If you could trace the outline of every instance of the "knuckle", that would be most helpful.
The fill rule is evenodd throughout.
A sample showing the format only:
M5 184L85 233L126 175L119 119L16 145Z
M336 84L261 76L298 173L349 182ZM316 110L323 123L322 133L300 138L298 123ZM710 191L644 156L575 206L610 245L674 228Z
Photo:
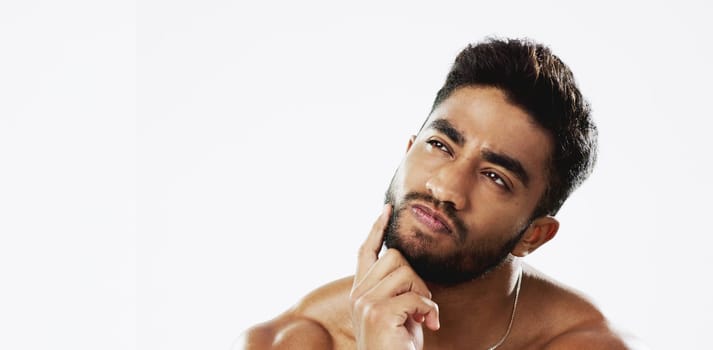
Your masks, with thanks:
M388 248L385 252L383 256L383 258L387 258L390 263L397 263L402 260L404 260L403 256L402 255L397 249L393 248Z
M438 304L432 300L428 298L421 296L419 296L419 297L425 305L437 314L438 314Z
M425 285L420 278L412 268L408 265L402 265L394 270L394 274L400 278L405 279L411 281L412 285L418 288L425 287Z
M426 306L430 308L434 303L434 302L420 294L414 291L412 291L408 293L408 298L414 303L424 304Z
M423 300L421 295L420 295L414 291L410 291L406 293L405 293L408 298L412 302L420 302Z
M397 249L393 248L388 248L386 253L387 253L395 257L401 256L401 254Z
M406 264L401 264L397 269L402 273L410 277L412 277L417 276L417 275L410 265Z
M423 280L417 275L413 269L406 265L402 265L393 271L388 277L402 283L409 283L404 289L409 292L414 292L417 294L430 299L433 296Z
M431 299L431 295L430 291L427 286L415 273L416 272L411 271L410 273L414 276L412 286L413 290L424 296Z
M402 253L399 250L395 249L394 250L394 258L400 263L406 263L406 260Z
M412 280L413 275L408 267L404 265L402 265L398 267L392 272L393 277L403 280Z

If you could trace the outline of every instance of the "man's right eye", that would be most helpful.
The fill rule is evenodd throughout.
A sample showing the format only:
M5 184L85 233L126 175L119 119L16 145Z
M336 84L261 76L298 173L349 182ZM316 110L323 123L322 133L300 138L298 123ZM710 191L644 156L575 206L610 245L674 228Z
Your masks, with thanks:
M437 148L449 154L450 154L450 150L441 142L437 140L430 140L426 141L426 143L433 147Z

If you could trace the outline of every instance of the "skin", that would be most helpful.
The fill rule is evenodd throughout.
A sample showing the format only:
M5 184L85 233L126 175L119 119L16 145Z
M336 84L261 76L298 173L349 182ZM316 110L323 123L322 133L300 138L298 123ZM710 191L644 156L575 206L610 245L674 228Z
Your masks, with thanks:
M426 249L433 254L442 254L487 242L506 242L525 228L523 235L502 264L482 277L452 286L427 283L416 274L398 250L388 249L379 257L384 232L392 207L387 204L359 251L355 275L330 283L312 292L294 307L271 321L255 326L244 333L236 347L244 349L488 349L505 334L512 308L518 274L522 270L522 282L515 320L511 332L499 349L634 349L634 342L613 330L601 312L581 294L557 282L522 262L522 258L549 241L557 234L559 224L555 218L547 216L532 219L531 215L547 184L547 166L552 144L548 134L536 125L525 111L509 102L500 90L490 87L464 87L458 89L433 111L424 129L409 140L406 154L392 185L396 199L410 192L426 193L443 202L450 202L469 233L462 242L453 236L429 229L408 209L402 218L400 233L411 246ZM529 176L525 182L510 169L488 161L482 155L486 149L518 160ZM447 120L463 137L462 144L430 125L439 119ZM427 247L417 233L429 236Z

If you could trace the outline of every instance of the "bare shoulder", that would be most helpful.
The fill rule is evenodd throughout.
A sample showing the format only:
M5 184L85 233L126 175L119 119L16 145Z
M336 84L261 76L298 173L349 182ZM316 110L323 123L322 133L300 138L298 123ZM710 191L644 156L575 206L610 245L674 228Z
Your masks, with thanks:
M329 283L315 290L306 296L293 307L277 317L267 322L256 325L245 331L234 345L233 350L291 349L299 348L320 349L333 349L338 348L338 344L344 342L344 337L350 335L351 320L348 310L348 295L351 288L352 276Z
M594 324L588 325L581 325L555 337L549 343L545 345L544 350L558 350L571 349L594 350L646 350L649 348L635 337L618 332L605 323Z
M332 339L326 328L316 321L305 317L300 317L295 315L290 317L280 317L274 320L261 324L255 326L246 331L240 338L233 349L238 350L287 349L297 348L296 346L314 349L318 349L332 350Z
M619 331L614 328L606 317L590 298L581 292L557 281L527 265L523 281L523 293L529 286L528 297L522 300L528 300L527 308L531 310L529 324L538 324L539 342L544 350L573 349L647 349L644 345L634 337Z

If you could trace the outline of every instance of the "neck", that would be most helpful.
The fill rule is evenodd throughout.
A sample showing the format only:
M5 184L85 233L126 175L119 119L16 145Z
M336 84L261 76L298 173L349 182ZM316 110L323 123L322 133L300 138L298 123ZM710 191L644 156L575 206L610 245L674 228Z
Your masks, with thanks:
M429 348L437 348L445 345L466 346L470 348L481 348L486 349L500 340L507 330L512 311L519 273L522 267L520 262L517 258L510 256L500 266L481 277L477 279L454 286L441 286L429 284L429 288L433 295L432 299L438 304L440 317L441 328L436 332L426 331L423 337Z

